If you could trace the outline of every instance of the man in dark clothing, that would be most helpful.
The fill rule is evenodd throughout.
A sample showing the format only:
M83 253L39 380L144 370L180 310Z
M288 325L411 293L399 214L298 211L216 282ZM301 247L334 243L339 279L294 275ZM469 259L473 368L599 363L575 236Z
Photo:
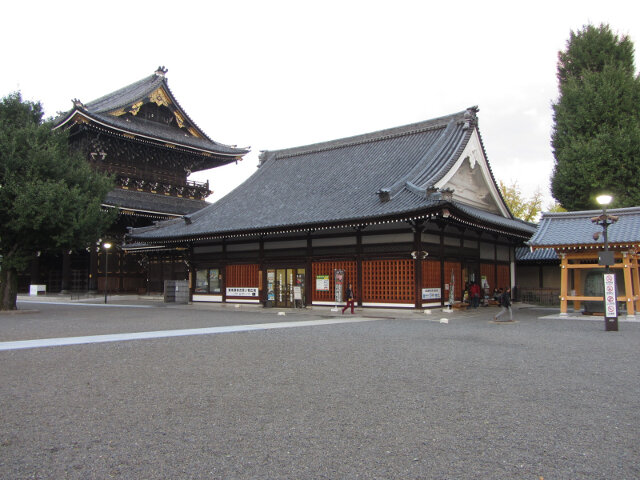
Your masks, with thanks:
M509 313L509 321L513 321L512 311L511 304L511 295L510 297L511 289L507 287L500 297L500 301L501 311L494 316L494 321L500 321L498 318L508 311Z

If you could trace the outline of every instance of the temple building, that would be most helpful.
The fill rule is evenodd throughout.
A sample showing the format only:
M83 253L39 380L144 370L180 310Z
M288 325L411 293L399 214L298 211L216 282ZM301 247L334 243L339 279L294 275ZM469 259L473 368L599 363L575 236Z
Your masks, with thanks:
M640 308L640 268L639 263L640 241L640 206L606 210L609 215L607 230L608 236L606 247L602 231L602 210L544 213L535 233L527 243L532 253L550 259L554 256L558 259L555 264L554 269L559 280L559 302L561 314L566 315L570 307L576 312L596 314L604 314L604 305L605 287L603 281L603 274L606 270L616 274L615 299L618 303L618 311L626 313L627 317L634 318ZM605 250L610 254L610 261L603 261L602 256Z
M478 126L477 106L457 113L414 124L323 143L262 153L258 170L249 179L219 201L193 213L145 227L133 228L128 241L160 258L180 250L187 256L193 301L261 303L266 306L334 305L347 284L352 283L358 305L366 307L399 307L418 308L462 301L463 288L470 282L479 282L487 291L515 284L515 250L535 232L535 226L514 218L504 202L489 165Z
M47 285L48 291L85 290L104 290L105 272L101 244L108 239L114 246L121 244L128 227L142 227L158 221L194 213L209 204L204 199L211 194L209 184L191 181L187 178L193 172L214 168L240 160L250 150L215 142L196 125L179 104L169 88L164 67L159 67L152 75L86 104L73 99L73 108L56 119L54 129L69 129L71 146L82 153L94 168L113 175L116 187L104 198L103 209L118 209L117 221L103 239L88 247L86 252L63 252L60 257L35 256L26 283ZM109 254L109 292L162 291L162 279L184 278L186 264L179 250L149 264L147 256L113 248Z

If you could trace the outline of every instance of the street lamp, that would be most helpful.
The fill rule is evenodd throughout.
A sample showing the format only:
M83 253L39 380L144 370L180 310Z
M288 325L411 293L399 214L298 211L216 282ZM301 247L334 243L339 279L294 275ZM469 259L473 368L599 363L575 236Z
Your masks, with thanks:
M603 277L604 285L604 305L605 331L618 331L617 304L617 294L616 289L615 274L610 272L610 266L614 264L615 260L613 252L610 252L608 246L608 227L617 221L619 217L607 214L606 207L612 202L612 196L604 194L596 197L596 201L602 206L603 212L600 216L594 217L590 220L603 228L604 251L599 256L598 265L605 265L605 272Z
M108 284L108 256L109 250L112 246L112 244L108 242L103 243L103 247L105 250L105 292L104 303L107 304Z

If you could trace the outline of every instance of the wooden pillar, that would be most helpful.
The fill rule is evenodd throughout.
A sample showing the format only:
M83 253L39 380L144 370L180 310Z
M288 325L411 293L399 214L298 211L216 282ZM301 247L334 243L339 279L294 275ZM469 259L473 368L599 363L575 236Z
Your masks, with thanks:
M313 291L315 283L315 279L313 277L313 259L312 236L312 231L308 231L307 235L306 248L306 272L305 276L306 280L305 285L305 301L306 305L312 305L313 299Z
M582 273L580 269L576 269L573 271L574 277L574 284L576 296L583 296L583 291L581 273ZM574 311L580 311L581 307L581 300L573 300Z
M227 254L227 245L226 238L222 238L222 249L221 256L223 260L220 265L220 273L222 277L222 281L220 282L220 286L222 298L222 302L226 304L226 287L227 279L226 266L228 261Z
M634 297L633 285L631 268L632 266L630 256L628 252L622 252L623 260L623 267L625 290L626 303L627 311L627 315L635 315L635 307L633 299Z
M363 282L362 259L363 254L362 239L362 227L358 227L356 234L356 300L358 307L362 307L363 301Z
M635 312L640 311L640 275L638 259L638 254L633 253L632 256L632 269L633 287L633 295L635 307Z
M440 246L439 250L440 262L440 280L441 302L441 307L444 307L446 301L448 301L448 294L445 299L445 275L444 264L445 260L444 235L444 226L441 226L440 231Z
M412 227L414 237L413 241L414 261L414 306L417 310L422 307L422 261L423 263L422 254L422 232L425 226L421 223L415 222Z
M567 307L568 283L569 279L568 272L568 259L566 254L560 254L561 258L561 282L560 305L560 313L566 315L567 313Z

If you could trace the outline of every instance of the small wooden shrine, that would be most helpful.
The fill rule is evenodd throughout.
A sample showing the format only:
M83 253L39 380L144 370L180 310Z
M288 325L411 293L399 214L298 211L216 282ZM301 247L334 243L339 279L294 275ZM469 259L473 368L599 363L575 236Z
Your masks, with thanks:
M602 274L606 268L599 261L605 248L601 227L597 222L602 210L555 213L544 213L535 233L527 243L532 250L553 249L560 260L560 304L561 314L567 314L569 302L573 302L574 311L580 311L584 308L591 313L603 313L604 288L602 284ZM634 316L640 308L640 288L639 265L640 239L640 207L607 210L608 215L617 217L617 221L608 225L608 250L613 251L614 263L609 267L616 275L618 304L624 308L628 316ZM598 302L595 306L588 308L591 302Z

